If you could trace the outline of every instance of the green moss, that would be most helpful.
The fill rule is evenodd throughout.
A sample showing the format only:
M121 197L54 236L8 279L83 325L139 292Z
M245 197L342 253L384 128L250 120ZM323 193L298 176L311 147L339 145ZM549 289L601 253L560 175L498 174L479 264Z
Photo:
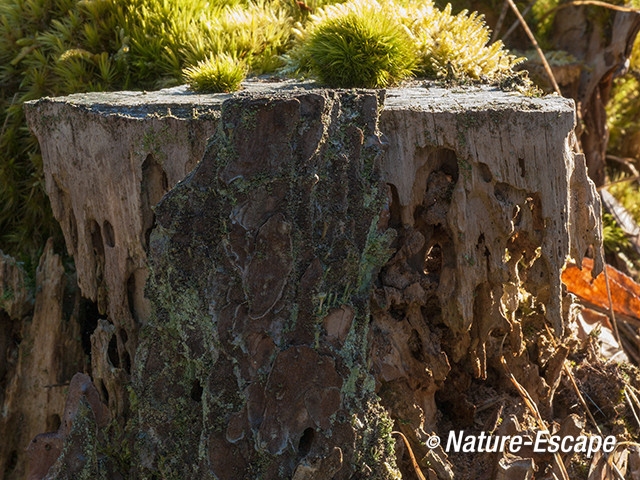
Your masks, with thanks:
M611 254L615 253L619 253L623 251L629 251L632 247L629 238L619 226L612 215L603 212L602 216L603 224L603 245L606 252Z
M396 83L411 75L415 62L410 38L393 19L381 11L370 8L365 8L360 11L352 11L342 15L328 18L317 26L311 34L304 48L310 62L312 71L323 83L333 87L366 87L370 88L383 87Z
M292 37L297 33L301 38L289 55L286 71L309 71L317 58L313 72L329 84L348 86L381 86L400 81L416 68L420 75L442 78L461 78L493 80L508 77L516 60L506 53L499 42L487 46L488 32L479 16L464 12L452 16L449 7L440 12L431 3L414 0L382 1L366 0L327 7L334 0L309 0L304 3L280 0L265 2L261 0L136 0L125 2L106 0L8 0L0 4L0 183L0 249L24 259L35 258L48 236L56 238L58 251L63 249L62 233L53 218L45 193L41 159L36 142L25 127L22 103L46 95L55 96L84 91L104 91L122 89L154 89L182 83L184 70L190 72L192 87L228 92L238 82L239 70L229 75L229 81L204 64L194 70L189 70L198 63L228 55L247 65L250 73L274 72L283 65L282 57L293 44ZM323 36L343 43L339 61L335 59L336 43L327 53ZM313 55L303 54L304 39L313 39ZM352 41L344 42L347 31ZM338 62L351 68L337 68Z
M73 422L68 439L64 444L62 453L57 463L52 467L50 474L56 478L73 478L79 480L107 480L107 470L106 462L110 459L99 456L99 452L102 448L97 433L98 431L94 415L84 396L80 401ZM80 451L76 450L80 446Z
M161 162L166 161L166 155L165 150L163 147L176 139L171 138L168 133L169 129L168 125L165 124L158 129L151 127L147 129L142 139L142 153L148 152L153 154L156 159Z
M443 79L498 81L514 75L513 67L520 61L505 51L500 41L489 44L489 31L479 14L464 11L452 16L450 4L440 11L430 1L422 2L415 0L353 0L344 4L328 6L316 13L309 24L297 27L297 45L287 54L288 71L304 74L313 74L330 85L343 87L360 86L382 86L407 77L415 71L418 76ZM413 58L407 58L405 51L405 38L410 41ZM342 59L348 55L354 58L364 58L355 65ZM364 43L370 49L370 43L380 48L368 50L357 46ZM364 16L373 20L364 26L359 20ZM387 38L392 34L396 40L392 44ZM379 73L363 75L362 70ZM349 46L342 45L349 38ZM334 67L337 72L327 72Z
M389 259L394 252L391 246L396 237L396 231L391 229L381 233L377 231L378 216L376 216L370 227L365 247L360 260L358 280L358 289L362 292L370 290L373 277L379 270Z
M462 174L464 178L468 181L471 179L471 173L473 168L471 163L465 158L461 157L458 157L457 162L459 170Z
M120 424L121 419L113 419L109 425L105 429L105 433L106 441L99 445L97 451L99 455L107 457L112 463L117 472L124 476L124 479L128 477L131 469L133 452L131 446L131 436L132 432L129 427L134 423L130 421L124 429Z
M291 34L290 6L277 2L182 0L135 0L124 2L97 0L62 0L54 2L47 0L8 0L0 3L0 186L0 249L20 258L37 258L38 252L48 237L56 237L58 251L63 249L61 232L53 217L44 189L42 163L37 144L25 126L22 102L48 95L55 96L78 92L126 89L151 89L181 84L183 70L217 53L228 53L245 62L257 73L275 70L280 64L279 56L286 50Z
M191 89L197 92L208 93L228 93L240 89L240 85L247 72L246 66L241 62L226 54L219 54L198 62L195 66L189 67L184 70L184 76Z
M5 303L6 302L8 302L14 299L15 295L13 288L9 285L2 287L0 298L0 310ZM1 284L0 287L2 286Z

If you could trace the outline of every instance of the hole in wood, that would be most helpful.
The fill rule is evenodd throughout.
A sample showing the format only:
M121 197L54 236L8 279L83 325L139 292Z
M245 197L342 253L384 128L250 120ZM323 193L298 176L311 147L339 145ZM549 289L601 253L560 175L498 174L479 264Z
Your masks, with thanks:
M299 455L305 457L310 451L313 443L315 432L312 428L307 428L303 433L302 437L300 439L298 449Z
M111 224L108 220L103 221L103 226L104 240L105 242L108 247L113 248L115 245L115 236L113 228Z
M193 383L190 394L192 400L199 402L202 400L203 388L199 381L195 380Z
M107 353L110 361L112 365L116 368L120 368L120 361L118 353L117 342L117 336L113 335L109 343Z

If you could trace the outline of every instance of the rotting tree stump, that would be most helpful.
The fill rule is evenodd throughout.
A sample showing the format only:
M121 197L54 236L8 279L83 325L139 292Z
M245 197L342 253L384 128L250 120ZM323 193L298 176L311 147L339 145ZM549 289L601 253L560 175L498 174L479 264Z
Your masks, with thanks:
M402 430L443 479L451 468L442 452L419 446L437 426L436 392L461 415L470 414L463 388L470 378L484 378L503 352L511 368L542 408L550 406L558 378L528 366L518 306L528 301L561 337L570 320L571 300L562 290L560 274L568 255L579 263L589 248L601 269L600 200L587 174L583 156L573 154L571 136L575 123L573 102L557 97L531 98L487 88L442 89L417 86L380 91L326 90L308 84L250 82L239 95L193 95L180 88L153 93L88 94L27 103L27 118L42 147L47 190L78 269L78 282L85 296L97 302L104 317L92 339L92 376L113 417L122 424L129 464L111 456L100 429L80 445L72 432L50 478L100 478L125 463L127 478L310 479L400 478L404 465L396 460L391 427Z

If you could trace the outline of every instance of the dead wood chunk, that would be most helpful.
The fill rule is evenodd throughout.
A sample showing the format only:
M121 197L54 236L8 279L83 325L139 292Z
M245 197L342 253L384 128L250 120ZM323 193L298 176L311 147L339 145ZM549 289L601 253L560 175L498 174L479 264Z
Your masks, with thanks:
M508 457L503 457L498 463L496 475L496 480L531 480L536 470L535 461L531 458Z

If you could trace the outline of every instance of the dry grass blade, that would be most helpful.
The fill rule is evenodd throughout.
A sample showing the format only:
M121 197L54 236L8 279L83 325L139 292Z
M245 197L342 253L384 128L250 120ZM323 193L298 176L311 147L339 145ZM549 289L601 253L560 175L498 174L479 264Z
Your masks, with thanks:
M510 380L519 392L525 403L536 419L540 428L548 434L549 430L532 398L526 390L515 378L509 369L504 356L501 356L501 362ZM563 480L569 480L568 472L559 454L555 452L554 458L562 476Z
M507 0L517 17L537 52L540 57L546 72L549 77L555 91L558 95L562 95L559 87L548 62L543 52L539 46L532 32L513 1L514 0Z
M634 393L625 385L624 392L625 399L627 402L640 428L640 420L638 417L636 410L640 405L638 404L638 400ZM634 404L635 401L635 406Z
M615 448L614 451L618 449L620 447L632 446L639 447L640 449L640 443L629 441L623 441L617 443Z
M598 432L601 437L602 433L599 426L596 421L587 405L585 400L578 387L573 374L571 370L568 365L566 360L563 365L563 370L567 375L574 389L577 396L586 412L587 415ZM552 341L554 347L557 346L556 340L549 328L545 322L545 328Z
M636 13L640 12L640 10L636 8L623 6L621 5L616 5L601 1L597 0L574 0L557 6L553 8L547 12L540 18L539 22L541 22L547 17L553 13L561 9L572 6L582 6L587 5L598 6L609 9L629 13Z
M533 33L520 13L520 11L516 5L512 0L507 0L513 11L520 22L529 39L540 56L540 59L548 76L551 81L551 84L558 95L562 96L562 93L554 75L544 54Z
M623 320L620 324L621 329L622 333L622 340L624 344L624 352L630 358L638 365L640 365L640 357L636 351L640 351L640 338L635 329Z
M619 480L624 480L624 477L620 471L616 464L613 463L613 458L615 453L622 447L627 447L634 446L640 448L640 444L636 442L628 441L621 441L623 442L618 442L615 446L613 451L609 454L607 458L607 463L612 469L616 475Z
M610 182L599 187L596 188L600 190L610 187L610 186L618 184L627 182L640 180L640 175L636 176L633 176L624 178Z
M615 315L611 298L609 279L607 271L607 266L605 265L604 269L603 269L608 299L609 305L609 310L611 319L615 334L616 340L620 347L624 352L624 348L621 341L618 329Z
M426 480L420 469L413 452L409 442L405 435L399 431L393 431L390 433L400 435L403 440L409 452L413 467L419 480Z
M575 392L593 425L594 425L600 436L603 436L600 428L587 405L585 400L578 387L572 372L565 360L563 368L569 379L571 383L574 388Z
M634 164L637 160L635 158L627 157L620 157L610 154L606 154L606 160L611 160L616 162L622 165L628 169L633 176L640 176L640 172L636 168Z
M519 21L517 20L512 23L512 24L502 37L503 43L510 36L517 27L519 25ZM523 18L524 18L537 2L537 0L532 0L525 8L522 12L522 14Z

